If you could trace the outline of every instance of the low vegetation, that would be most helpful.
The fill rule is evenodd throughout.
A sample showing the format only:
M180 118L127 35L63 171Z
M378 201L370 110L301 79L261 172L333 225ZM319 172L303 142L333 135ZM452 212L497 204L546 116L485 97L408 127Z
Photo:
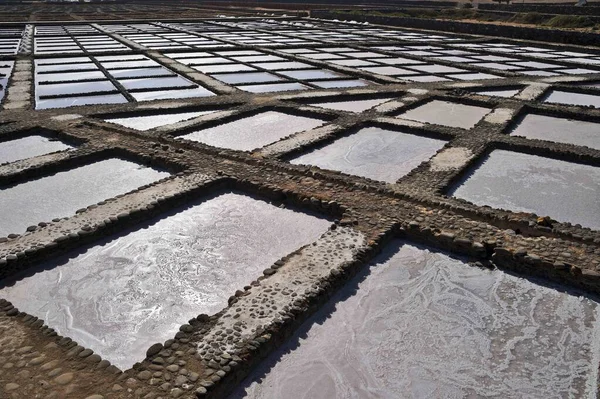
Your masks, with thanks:
M488 22L498 22L531 25L553 28L586 29L590 29L595 30L600 29L600 22L586 16L570 15L558 15L544 14L535 12L521 13L497 13L493 12L479 11L470 7L465 8L439 9L404 9L397 11L386 12L384 11L363 11L361 10L339 11L345 14L364 15L369 15L387 17L421 18L428 19L465 20L472 20Z

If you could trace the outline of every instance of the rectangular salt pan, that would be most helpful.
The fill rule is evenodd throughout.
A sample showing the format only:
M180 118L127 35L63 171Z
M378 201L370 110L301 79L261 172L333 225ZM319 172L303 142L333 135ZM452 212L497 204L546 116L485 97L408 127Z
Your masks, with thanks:
M215 78L223 82L230 84L253 83L272 82L276 81L280 81L283 79L279 77L266 72L247 72L243 73L231 73L219 74L211 75Z
M443 254L397 241L387 247L370 268L353 280L302 326L296 334L251 374L230 398L323 398L519 398L539 399L577 397L595 397L598 360L598 310L595 302L536 284L500 271L475 268Z
M314 128L323 124L322 120L292 115L284 113L272 111L268 111L259 114L241 119L211 128L205 129L182 136L182 138L207 144L212 146L244 151L248 151L259 148L277 141L289 135Z
M258 84L254 85L236 86L240 89L253 93L259 93L276 92L285 91L304 90L308 88L308 87L299 83L276 83L274 84Z
M315 85L322 88L338 88L355 87L359 87L366 86L369 84L367 81L350 79L351 80L339 80L323 81L319 81L311 82Z
M94 351L122 369L130 368L135 361L141 361L152 344L172 338L182 324L202 313L213 314L225 307L230 296L260 275L261 271L282 257L315 240L328 229L330 222L310 215L276 207L243 195L227 193L202 203L177 211L121 236L111 237L96 245L41 266L34 275L19 276L14 284L6 284L0 291L0 296L8 299L19 309L44 319L48 325Z
M128 161L116 158L111 158L75 168L6 188L0 188L0 209L12 211L0 214L0 237L13 233L24 233L27 227L56 218L66 217L74 215L77 210L114 196L128 192L136 188L169 176L167 172L157 170Z
M494 90L490 89L490 90L479 91L475 91L476 94L490 96L494 96L508 98L512 97L521 91L521 89L512 89L498 90Z
M595 123L578 120L545 116L543 115L529 114L520 122L510 134L535 139L586 146L591 148L600 149L600 123Z
M558 90L553 90L545 97L544 102L545 102L574 105L581 106L590 106L600 108L600 96L591 94L579 93L562 91Z
M311 103L310 105L329 109L345 111L354 112L362 112L366 110L374 107L390 100L390 97L385 99L373 99L361 100L347 101L325 102Z
M117 89L110 81L106 80L107 81L81 82L75 82L52 84L36 85L36 95L38 98L44 96L70 95L75 94L83 96L89 93L89 94L97 92L106 92L117 91Z
M332 143L291 160L293 164L315 165L321 168L339 171L350 174L392 183L408 173L422 162L430 158L445 145L445 141L372 127L362 129L356 133L338 139Z
M203 87L194 87L196 88L184 89L156 90L130 93L135 99L137 101L146 101L162 99L176 99L181 98L204 97L212 96L215 94Z
M494 150L484 160L482 164L474 169L471 174L454 188L452 195L465 199L479 205L488 205L495 208L502 208L517 212L533 212L539 215L548 216L562 222L568 222L600 230L600 168L522 153L503 150Z
M418 107L410 110L401 115L402 118L428 123L457 127L465 129L469 129L473 127L487 114L492 110L488 108L437 100L433 100Z
M198 117L199 116L211 113L216 111L199 111L195 112L152 115L132 117L108 119L106 121L124 126L133 129L144 131L158 127L176 123Z
M0 164L7 163L38 156L58 151L61 151L71 149L72 147L60 141L51 139L47 137L36 135L3 142L0 142Z
M110 95L97 95L73 97L65 97L36 100L36 109L65 108L67 107L89 105L96 104L119 104L128 102L124 96L120 94L114 94Z

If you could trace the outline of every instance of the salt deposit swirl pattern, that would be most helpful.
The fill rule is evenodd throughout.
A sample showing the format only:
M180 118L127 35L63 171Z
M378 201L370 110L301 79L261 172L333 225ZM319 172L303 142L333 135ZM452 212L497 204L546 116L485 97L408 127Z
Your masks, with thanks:
M378 262L336 296L278 352L257 370L232 397L271 398L547 398L591 397L595 396L598 359L598 317L596 302L542 286L497 270L491 271L469 266L443 254L398 242L386 250Z

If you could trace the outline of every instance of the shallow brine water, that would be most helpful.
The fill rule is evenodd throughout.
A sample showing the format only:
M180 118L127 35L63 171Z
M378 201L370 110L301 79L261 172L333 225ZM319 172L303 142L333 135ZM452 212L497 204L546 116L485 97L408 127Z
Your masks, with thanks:
M382 254L367 270L352 281L314 316L279 350L259 366L234 394L232 398L432 398L540 398L595 397L598 357L598 313L596 303L588 299L557 291L499 271L476 268L437 252L396 241L387 247Z
M445 141L373 127L362 129L356 133L338 139L332 143L291 160L293 164L315 165L321 168L339 171L350 174L392 183L408 173L422 162L430 158L445 145Z
M201 203L175 211L121 236L109 238L96 245L41 266L34 275L27 277L20 276L14 284L0 289L0 296L9 300L20 310L40 317L60 334L71 337L81 345L88 347L122 369L130 368L134 362L143 360L148 346L174 337L181 325L202 313L213 314L227 306L227 298L259 276L263 270L280 258L315 240L329 228L330 221L287 209L280 208L244 195L226 193Z
M58 151L66 150L72 148L72 147L58 140L53 140L43 136L35 135L3 142L0 142L0 164L6 163L46 154Z
M479 205L487 205L497 208L503 208L518 212L533 212L539 215L549 216L562 222L569 222L600 230L600 168L516 152L495 149L464 181L454 188L453 196L465 199Z
M157 170L128 161L116 158L111 158L57 173L53 175L26 182L10 187L0 189L0 209L12 211L0 214L0 236L5 236L11 233L24 233L27 227L42 222L48 222L54 218L72 216L79 209L117 195L123 194L143 185L148 184L165 177L169 176L169 173Z

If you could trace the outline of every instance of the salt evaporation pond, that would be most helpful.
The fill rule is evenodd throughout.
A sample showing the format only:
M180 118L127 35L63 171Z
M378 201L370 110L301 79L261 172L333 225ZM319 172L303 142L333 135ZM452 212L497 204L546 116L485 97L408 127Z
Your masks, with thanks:
M491 111L491 109L483 107L468 105L437 100L433 100L423 105L408 111L400 115L401 118L423 122L467 129L474 127L483 117Z
M596 108L600 107L600 96L596 95L583 93L569 92L557 90L553 90L545 97L544 102L545 102L574 105L581 106L591 106Z
M277 141L289 135L314 128L324 124L323 120L304 117L273 111L268 111L256 115L195 132L180 137L182 138L207 144L212 146L237 150L248 151L259 148Z
M409 134L372 127L362 129L356 133L343 137L324 147L320 148L291 160L293 164L315 165L321 168L339 171L350 174L392 183L408 173L422 162L430 158L445 145L445 141Z
M570 144L587 146L591 148L600 149L600 123L594 123L585 121L532 114L528 114L514 129L510 134L518 136L522 136L533 139L538 139Z
M150 115L133 117L106 119L107 122L115 123L128 128L145 131L159 127L184 121L215 112L216 111L199 111L195 112L168 114Z
M501 208L519 212L533 212L539 215L549 216L562 222L568 222L600 230L600 168L522 153L503 150L494 150L484 159L482 164L474 169L464 180L455 187L451 195L465 199L478 205L488 205L495 208Z
M18 276L14 284L6 283L0 291L0 296L10 301L20 310L41 318L61 335L68 336L83 346L91 349L123 370L144 359L146 351L152 344L173 338L181 325L202 313L213 314L226 307L229 296L261 275L261 271L282 257L315 240L329 228L331 222L311 215L277 207L250 197L233 193L226 193L198 204L175 211L134 230L43 265L32 275Z
M36 225L40 222L47 222L55 218L72 216L77 210L153 182L169 176L169 173L117 158L111 158L57 173L53 175L26 182L10 187L0 188L0 209L11 211L0 214L0 236L6 236L11 233L24 233L28 226Z
M4 142L0 142L0 164L7 163L42 155L58 151L66 150L72 148L72 147L58 140L52 140L46 137L37 135L34 135Z
M308 398L312 399L351 398L538 398L595 397L599 351L598 338L599 326L597 305L591 300L545 287L500 271L476 268L438 252L397 241L387 247L379 258L363 273L349 283L299 329L291 339L257 368L230 398Z
M479 95L494 96L499 97L510 98L512 97L521 91L521 89L507 89L503 90L493 90L475 91L473 92Z
M310 105L329 109L345 111L354 112L362 112L372 108L390 100L390 98L386 98L384 99L374 99L351 101L325 102L310 103Z
M124 96L120 94L108 94L104 95L95 95L72 97L74 96L66 97L61 97L45 99L37 99L35 109L38 110L42 109L59 108L88 105L101 104L119 104L128 102Z

